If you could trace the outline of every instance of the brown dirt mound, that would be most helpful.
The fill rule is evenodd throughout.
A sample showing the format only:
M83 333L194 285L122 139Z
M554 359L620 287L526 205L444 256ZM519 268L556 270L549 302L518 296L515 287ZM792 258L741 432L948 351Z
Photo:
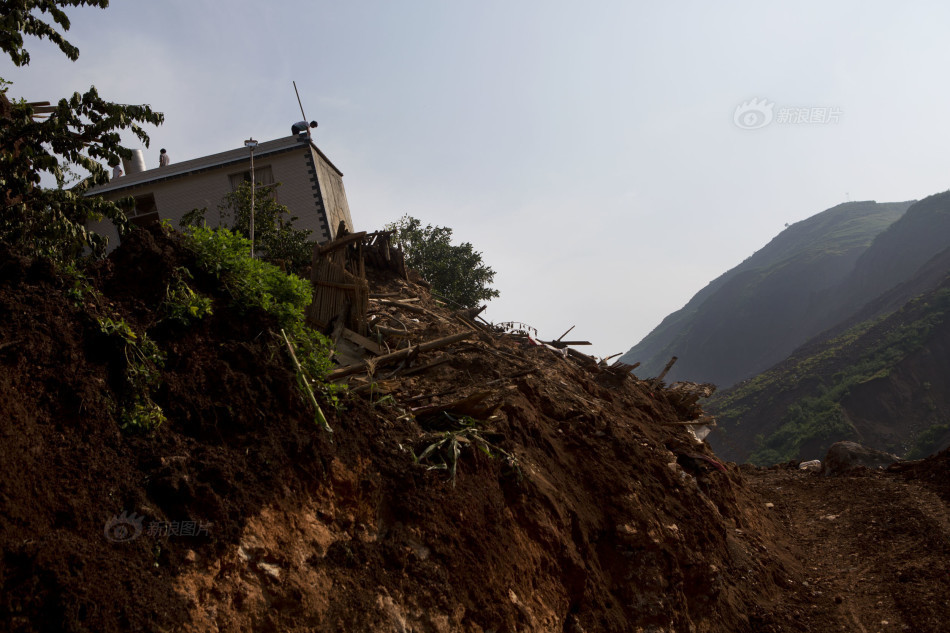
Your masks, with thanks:
M117 415L123 358L99 331L93 306L76 299L52 268L0 248L0 608L2 627L16 631L240 630L325 631L800 631L806 596L787 601L789 590L801 585L802 571L776 520L734 465L721 463L677 423L684 417L663 388L582 365L549 349L487 331L439 352L446 361L408 377L406 371L431 363L434 357L414 359L387 388L390 371L377 371L374 388L347 399L341 411L324 402L333 434L321 432L297 389L289 360L265 315L238 313L213 277L200 275L191 256L175 239L157 231L137 233L95 272L94 283L137 332L148 331L168 357L155 398L169 419L151 435L120 431ZM444 404L487 389L484 413L460 442L456 477L414 459L470 419L411 411L410 406ZM187 328L157 322L156 311L175 268L191 269L196 287L214 298L214 316ZM430 338L464 329L419 286L380 273L376 290L416 297L428 314L389 314ZM476 437L491 443L491 456L476 449Z

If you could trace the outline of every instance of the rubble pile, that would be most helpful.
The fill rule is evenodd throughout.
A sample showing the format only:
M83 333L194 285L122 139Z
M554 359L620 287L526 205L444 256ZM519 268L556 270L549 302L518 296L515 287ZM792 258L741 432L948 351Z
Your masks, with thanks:
M340 253L322 288L341 295L321 300L328 311L321 327L338 345L330 380L349 386L338 402L317 392L332 433L317 425L276 325L259 313L236 313L214 279L195 274L196 291L213 298L213 315L187 327L149 325L174 275L195 265L176 237L156 227L126 240L90 281L136 332L146 331L165 356L155 400L168 417L153 433L123 432L115 403L121 357L101 345L100 328L55 271L10 252L0 252L0 469L0 618L16 631L237 630L326 631L797 631L795 608L783 602L783 589L799 581L800 570L775 523L736 467L722 462L688 430L707 423L696 404L702 386L667 386L660 380L641 380L625 366L586 356L561 339L541 339L535 331L486 324L472 311L446 306L396 263L385 237L361 235L339 249L325 244L316 255Z

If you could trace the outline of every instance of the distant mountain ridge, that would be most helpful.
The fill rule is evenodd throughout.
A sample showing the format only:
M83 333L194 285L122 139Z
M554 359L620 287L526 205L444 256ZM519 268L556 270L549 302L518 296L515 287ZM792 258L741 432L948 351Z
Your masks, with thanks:
M913 203L840 205L791 227L742 264L718 278L623 357L629 363L647 350L653 353L640 375L649 375L672 355L680 356L680 374L670 376L725 385L707 404L707 410L717 417L720 428L709 438L719 454L731 460L768 464L791 459L819 459L834 440L853 439L908 457L920 457L950 444L950 346L950 190ZM757 365L775 354L782 354L765 369Z
M902 286L906 286L905 290L892 295L890 308L895 309L905 301L931 287L941 279L944 271L950 270L941 258L941 254L950 246L950 191L930 196L912 205L903 216L878 235L868 249L861 255L849 279L839 289L838 312L832 319L838 321L853 315L852 306L860 306ZM886 304L880 310L887 310Z
M739 265L719 277L698 293L680 310L670 315L646 337L620 358L627 363L641 362L641 375L656 375L672 355L680 358L669 375L670 380L683 379L714 383L723 387L752 376L784 358L800 345L864 305L878 289L870 283L866 289L843 295L841 289L877 238L904 216L914 202L886 203L867 201L841 204L791 226ZM869 262L878 263L881 258L870 258Z

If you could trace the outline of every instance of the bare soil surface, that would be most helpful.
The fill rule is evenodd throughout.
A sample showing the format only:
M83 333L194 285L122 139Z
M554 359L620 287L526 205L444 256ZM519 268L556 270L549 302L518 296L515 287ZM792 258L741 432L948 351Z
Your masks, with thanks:
M793 467L764 469L743 467L743 473L786 529L802 571L802 580L789 591L789 603L797 605L793 612L800 620L803 631L827 631L884 632L891 631L942 632L950 629L950 455L947 451L924 462L891 467L890 471L858 469L847 475L828 477L799 470Z
M154 433L122 431L118 412L126 360L95 319L104 309L74 295L69 284L47 264L0 249L0 631L161 631L628 632L785 632L840 630L947 630L947 495L950 485L946 456L884 475L821 479L786 470L745 470L722 462L680 424L698 415L668 388L621 374L506 334L475 327L472 339L351 380L352 391L339 409L322 400L333 434L322 432L298 389L290 358L266 315L238 311L217 279L202 275L177 239L156 229L130 238L92 275L105 303L140 333L147 332L167 356L155 400L169 417ZM381 273L372 279L374 291L413 301L418 310L376 302L370 311L406 335L383 341L392 349L467 330L469 326L412 282ZM196 290L214 299L214 316L186 327L161 322L159 306L178 266L192 270ZM462 431L454 480L434 456L419 460L427 447ZM452 403L480 394L477 409ZM491 445L490 455L478 449L473 433Z

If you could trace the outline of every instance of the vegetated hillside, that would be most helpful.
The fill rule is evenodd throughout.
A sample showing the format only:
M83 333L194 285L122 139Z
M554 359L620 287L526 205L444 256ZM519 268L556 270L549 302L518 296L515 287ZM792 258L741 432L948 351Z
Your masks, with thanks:
M297 283L268 268L264 277L274 292L258 306L247 304L247 280L215 271L241 269L240 255L218 243L210 259L157 228L136 232L86 278L0 248L0 626L13 631L247 630L274 631L799 631L807 614L807 595L783 596L784 589L803 587L801 571L770 516L734 465L722 464L678 423L698 413L666 389L483 327L441 352L413 355L402 368L381 370L374 387L344 398L339 409L317 392L332 433L319 427L278 329L283 291ZM457 332L467 327L417 285L379 272L374 290L415 303L373 304L373 313L404 325L412 343ZM464 415L455 400L485 392L481 414ZM409 402L445 406L412 410ZM405 335L381 339L394 347Z
M830 327L840 318L840 305L835 301L840 285L852 275L856 265L877 237L902 216L912 203L853 202L839 205L791 226L738 266L719 277L694 296L684 308L670 315L652 332L621 358L626 363L642 362L640 373L656 376L672 355L680 358L668 377L712 383L725 387L762 371L779 361L813 336ZM850 308L855 309L874 297L857 294L851 300Z
M710 439L718 453L734 460L768 465L793 459L821 459L832 442L849 439L910 458L919 458L950 445L950 321L950 276L944 274L943 281L890 315L855 324L839 335L810 343L768 371L715 395L707 406L718 417L719 428ZM945 263L950 256L950 249L934 261Z

